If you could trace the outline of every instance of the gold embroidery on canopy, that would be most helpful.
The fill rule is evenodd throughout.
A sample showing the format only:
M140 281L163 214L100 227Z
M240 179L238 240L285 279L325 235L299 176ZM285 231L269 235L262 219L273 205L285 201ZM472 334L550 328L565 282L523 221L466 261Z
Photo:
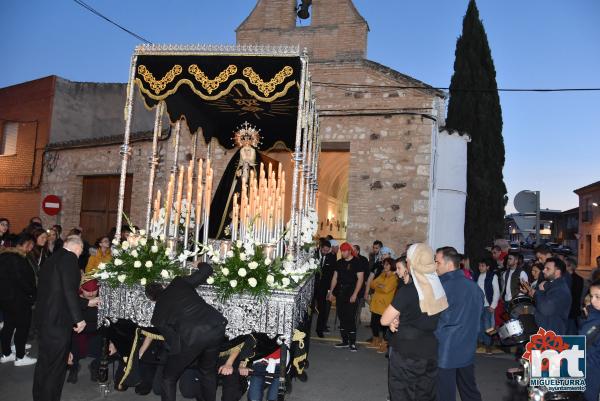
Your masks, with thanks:
M157 100L163 100L177 92L177 91L181 85L186 85L197 95L204 100L211 101L219 99L227 94L237 85L243 86L249 95L262 102L272 102L277 99L286 95L289 89L297 84L295 80L286 83L283 89L270 97L265 97L261 96L250 88L245 80L241 79L234 79L228 84L227 88L215 95L210 96L203 93L195 87L194 83L186 78L178 80L173 88L160 95L156 95L146 88L144 86L142 82L139 78L135 78L135 82L138 86L140 92L152 99Z
M170 83L174 80L177 75L181 74L182 69L181 65L175 65L158 81L151 72L147 69L145 65L138 65L138 73L142 75L145 82L147 82L154 91L157 96L161 91L165 89L166 85Z
M244 68L243 73L244 76L249 78L250 82L258 87L259 91L268 97L270 93L274 91L277 86L278 85L284 82L285 79L293 74L293 68L290 66L285 66L282 70L277 73L270 81L266 82L250 67Z
M209 79L206 75L196 64L193 64L188 67L188 72L193 75L195 79L199 82L206 91L210 94L220 86L220 84L225 82L232 76L237 73L237 67L234 65L229 65L226 69L221 72L213 79Z

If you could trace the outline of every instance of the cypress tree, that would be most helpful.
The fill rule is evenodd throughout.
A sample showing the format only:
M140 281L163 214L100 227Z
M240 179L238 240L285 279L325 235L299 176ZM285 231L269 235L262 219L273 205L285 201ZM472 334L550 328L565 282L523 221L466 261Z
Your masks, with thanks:
M467 195L464 232L465 236L465 253L472 258L483 257L484 249L503 233L504 208L506 204L506 187L503 180L503 169L505 158L505 152L502 134L502 113L497 88L495 69L485 30L476 5L475 0L470 0L466 14L463 19L462 33L457 42L455 53L454 73L451 80L446 128L469 134L471 139L467 149Z

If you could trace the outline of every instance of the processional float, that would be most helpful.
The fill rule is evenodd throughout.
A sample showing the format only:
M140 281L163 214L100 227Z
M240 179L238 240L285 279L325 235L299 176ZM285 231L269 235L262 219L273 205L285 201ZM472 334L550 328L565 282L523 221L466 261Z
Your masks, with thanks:
M125 109L125 134L120 151L121 167L116 234L119 239L123 220L126 175L132 154L130 142L136 90L140 94L147 108L155 109L155 122L147 179L147 197L144 227L146 231L166 241L169 248L189 250L194 259L207 257L200 249L210 246L225 256L234 242L250 240L263 247L268 258L285 258L289 268L306 270L313 251L306 248L306 221L310 219L316 204L318 157L320 149L316 103L312 96L307 54L297 47L279 46L220 46L142 45L135 49L131 62ZM201 286L198 290L205 300L222 312L229 322L226 333L229 338L254 332L280 337L283 348L291 346L295 329L306 322L313 291L313 277L308 277L293 289L273 288L266 297L258 299L248 294L237 294L223 301L211 286ZM149 326L154 306L146 297L142 285L101 286L99 320L129 319L141 326ZM157 170L159 166L158 144L163 128L164 116L168 117L173 138L167 151L173 155L170 171L162 171L168 180L162 188L157 185ZM214 139L223 147L237 150L216 188L214 180ZM282 164L275 166L262 159L258 147L263 151L275 147L289 151L288 178ZM192 136L191 160L183 162L179 159L183 123L187 125ZM200 158L197 143L203 139L206 144L206 154ZM286 191L286 183L291 180L291 191ZM282 360L282 376L286 365Z

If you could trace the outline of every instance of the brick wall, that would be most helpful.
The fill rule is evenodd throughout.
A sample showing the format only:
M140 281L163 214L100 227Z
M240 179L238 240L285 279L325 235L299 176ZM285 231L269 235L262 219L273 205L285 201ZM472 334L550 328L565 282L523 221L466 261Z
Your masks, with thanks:
M40 211L40 192L39 188L43 165L43 151L48 141L48 135L50 127L55 76L44 78L0 89L0 136L3 129L3 125L10 122L18 122L17 150L15 155L0 156L0 216L8 218L11 222L11 231L18 232L26 225L31 217L39 215Z
M307 48L312 61L343 59L351 59L364 58L366 54L368 25L358 12L350 0L313 0L311 10L312 20L309 26L296 26L296 14L294 10L297 0L260 0L249 17L236 29L237 43L242 44L277 44L300 45Z
M322 140L326 142L350 142L350 160L348 184L348 240L364 247L379 239L400 253L408 243L427 240L429 219L431 148L432 131L443 125L444 100L439 92L417 89L395 90L391 88L384 90L359 88L358 85L390 86L421 86L420 82L381 65L366 60L368 25L355 8L351 0L313 0L312 19L310 26L296 26L295 0L260 0L250 15L236 31L238 43L281 44L296 44L308 48L313 86L319 109ZM333 83L351 85L341 89L318 83Z

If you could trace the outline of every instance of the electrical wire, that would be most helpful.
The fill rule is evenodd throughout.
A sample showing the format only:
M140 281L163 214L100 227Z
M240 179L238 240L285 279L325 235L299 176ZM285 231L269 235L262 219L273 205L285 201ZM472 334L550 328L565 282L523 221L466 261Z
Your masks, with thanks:
M369 89L378 90L381 92L390 92L407 89L420 89L431 90L450 91L450 87L414 86L391 86L387 85L383 86L376 85L360 84L326 83L328 82L313 82L314 85L335 88L351 93L357 93L357 90L364 89ZM452 88L452 92L473 92L477 93L494 92L583 92L600 91L600 88L498 88L494 89L476 88L469 89L463 88ZM110 19L81 0L72 0L77 4L86 9L95 15L103 19L127 33L140 40L148 44L153 44L150 41Z
M87 4L81 0L72 0L77 4L81 6L89 11L95 15L103 19L122 30L127 33L147 44L153 44L150 41L128 29L107 17Z
M449 87L416 86L414 85L405 86L401 85L397 86L393 85L379 85L357 84L332 83L315 81L313 84L319 86L334 88L358 94L361 89L371 89L378 90L382 92L387 92L405 89L416 89L435 90L450 91ZM452 88L452 92L572 92L595 91L600 91L600 88L502 88L492 89L476 88L470 89L456 88Z

